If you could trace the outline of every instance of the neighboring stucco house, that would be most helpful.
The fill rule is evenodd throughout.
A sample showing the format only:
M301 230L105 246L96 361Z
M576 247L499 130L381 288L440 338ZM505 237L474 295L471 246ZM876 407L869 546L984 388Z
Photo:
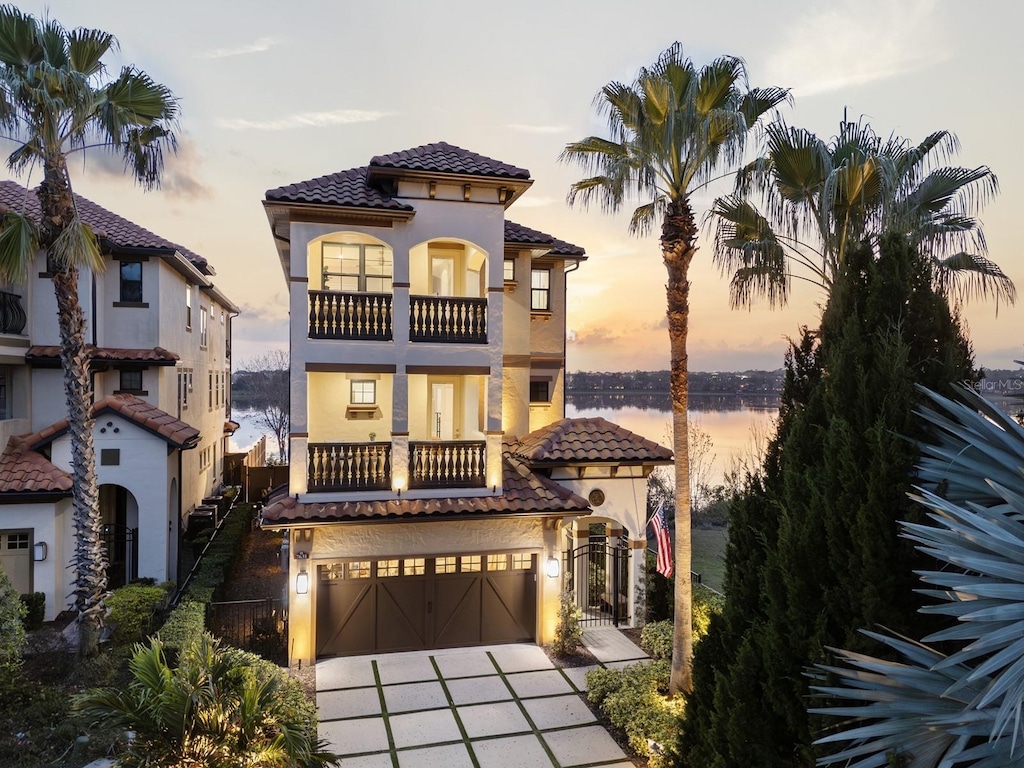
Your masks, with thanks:
M289 488L268 500L262 525L289 532L289 648L292 661L342 654L518 641L550 642L565 569L591 611L611 611L624 622L638 612L642 557L615 569L610 551L642 551L645 546L646 477L655 466L672 461L668 450L601 419L564 420L566 277L586 259L584 249L506 219L505 213L533 184L528 171L442 142L373 158L369 165L270 190L263 201L291 297L291 416ZM582 546L582 560L565 554ZM601 585L588 587L592 573Z
M223 459L228 442L232 319L239 310L213 283L214 270L207 260L128 221L77 195L78 214L97 233L107 268L100 274L82 270L79 294L85 316L94 389L94 435L101 510L112 587L140 577L177 580L179 536L190 512L221 487ZM26 285L1 287L0 302L0 562L20 592L44 591L48 620L66 606L74 574L67 568L74 546L71 519L71 464L55 299L44 253L39 253ZM11 208L39 217L37 194L11 181L0 182L0 212Z

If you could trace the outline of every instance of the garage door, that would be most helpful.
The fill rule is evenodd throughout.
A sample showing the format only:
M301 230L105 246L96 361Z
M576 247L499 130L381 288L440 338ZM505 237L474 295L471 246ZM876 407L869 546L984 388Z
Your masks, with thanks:
M31 592L31 566L30 531L0 531L0 565L19 594L25 594Z
M348 562L319 566L317 600L317 656L327 656L373 652L415 650L535 640L537 576L537 555L520 553L477 554Z

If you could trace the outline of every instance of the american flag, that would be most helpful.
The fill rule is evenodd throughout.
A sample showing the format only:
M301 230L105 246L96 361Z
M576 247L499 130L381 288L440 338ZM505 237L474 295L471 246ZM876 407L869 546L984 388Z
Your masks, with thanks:
M666 578L671 577L673 573L673 567L672 546L667 526L667 522L664 510L664 504L662 503L651 519L650 523L653 527L657 544L657 571Z

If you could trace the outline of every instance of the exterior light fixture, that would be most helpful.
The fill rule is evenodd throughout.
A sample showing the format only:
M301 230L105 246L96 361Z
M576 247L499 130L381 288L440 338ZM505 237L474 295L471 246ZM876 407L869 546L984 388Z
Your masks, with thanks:
M404 478L397 478L395 481L394 489L397 496L400 500L405 481Z
M303 595L307 594L309 590L309 575L304 569L297 574L296 579L295 588L296 594Z
M48 553L48 544L44 541L39 541L34 544L33 560L36 562L41 562L46 560Z
M551 578L557 578L560 574L560 563L558 558L552 556L547 559L545 569L546 575Z

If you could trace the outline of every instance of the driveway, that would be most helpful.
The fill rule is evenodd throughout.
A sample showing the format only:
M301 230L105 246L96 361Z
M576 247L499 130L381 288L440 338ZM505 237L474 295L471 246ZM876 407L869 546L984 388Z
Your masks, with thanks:
M567 768L571 766L603 766L632 768L632 762L594 717L582 699L586 668L557 670L539 646L518 644L372 655L320 660L316 665L317 701L320 712L320 736L341 756L344 768L403 768L416 767L471 768Z

